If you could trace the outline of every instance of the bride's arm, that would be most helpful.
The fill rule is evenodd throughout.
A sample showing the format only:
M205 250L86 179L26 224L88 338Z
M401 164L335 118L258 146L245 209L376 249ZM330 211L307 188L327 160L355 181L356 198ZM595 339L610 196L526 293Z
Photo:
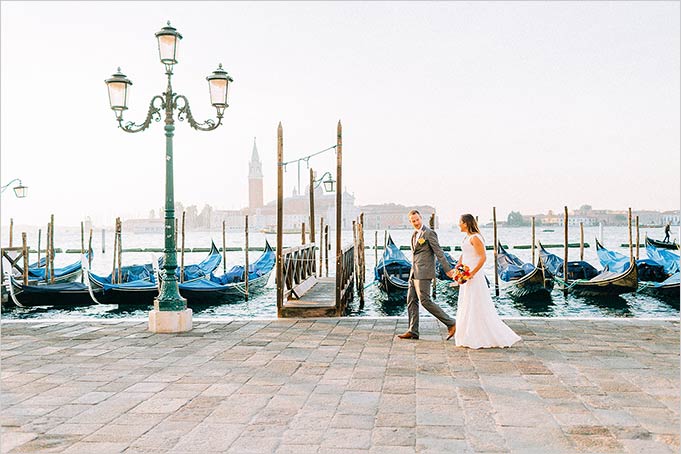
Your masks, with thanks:
M486 260L486 253L484 245L480 239L476 236L473 236L470 241L470 242L474 249L476 254L480 259L475 268L471 270L471 278L475 276L475 275L483 266Z

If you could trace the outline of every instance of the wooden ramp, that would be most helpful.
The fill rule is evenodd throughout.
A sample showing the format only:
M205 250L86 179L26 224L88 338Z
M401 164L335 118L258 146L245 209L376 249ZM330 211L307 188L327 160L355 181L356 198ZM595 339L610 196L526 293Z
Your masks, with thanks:
M321 277L316 279L315 284L310 288L298 299L287 299L282 308L282 317L332 317L336 316L335 290L336 282L335 277Z

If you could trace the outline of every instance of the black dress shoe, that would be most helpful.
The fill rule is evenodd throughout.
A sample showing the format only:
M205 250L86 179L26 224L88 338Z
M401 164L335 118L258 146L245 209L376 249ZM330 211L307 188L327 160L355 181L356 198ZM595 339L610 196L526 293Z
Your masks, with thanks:
M406 332L397 336L398 338L405 339L415 339L415 340L419 339L419 336L412 333L408 331L409 332Z

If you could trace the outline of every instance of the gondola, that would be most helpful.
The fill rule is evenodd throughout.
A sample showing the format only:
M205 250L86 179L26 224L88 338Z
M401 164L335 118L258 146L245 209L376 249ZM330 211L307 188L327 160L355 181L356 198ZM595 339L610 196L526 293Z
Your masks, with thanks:
M680 258L679 254L667 249L657 247L650 240L650 238L646 238L646 251L649 258L663 266L666 273L670 275L680 271Z
M581 296L613 296L636 291L638 287L638 275L636 266L629 266L622 272L618 273L610 271L606 268L600 272L586 261L568 261L568 288L571 293ZM547 270L554 276L564 279L563 264L563 259L545 250L539 242L539 255Z
M650 244L658 248L679 251L680 248L678 243L675 241L671 242L667 242L653 239L647 236L646 237L646 244Z
M67 308L92 305L94 302L88 289L88 285L78 282L64 282L52 284L30 285L25 285L7 272L6 274L5 285L11 300L16 306L24 308L33 307L44 307Z
M388 235L386 247L382 255L374 269L374 276L380 289L386 293L389 297L405 297L409 287L408 280L412 265L408 259L394 243L390 235Z
M596 251L600 262L603 267L607 267L608 271L619 273L624 271L628 268L630 261L629 256L615 251L607 250L596 238ZM662 282L668 278L669 274L665 272L664 267L659 263L649 258L645 259L640 259L636 260L637 271L639 282Z
M211 242L211 247L208 256L198 264L192 264L184 267L184 275L183 282L187 282L207 277L220 265L222 258L220 252L212 240ZM181 269L178 263L176 270L176 277L179 282ZM163 268L163 257L161 257L158 262L161 269Z
M148 306L152 304L154 299L159 293L159 284L152 264L146 264L121 267L121 280L116 279L112 284L112 274L105 277L96 275L87 269L83 270L87 276L86 283L94 301L100 304L117 304L121 306Z
M206 279L197 279L179 284L180 295L187 299L187 305L205 305L221 303L232 297L239 297L245 295L244 266L240 265L233 267L223 275L215 276L212 272ZM276 257L268 241L266 241L264 252L255 262L249 265L249 283L248 287L249 295L256 294L264 288L275 265Z
M554 286L554 282L550 273L544 266L540 255L536 266L530 263L526 263L522 261L516 256L507 252L500 242L497 245L497 260L499 279L505 283L502 288L512 297L520 299L550 299L550 295Z
M648 282L644 283L639 287L639 291L643 293L670 299L676 309L679 309L681 277L681 272L677 272L668 277L665 281L659 282Z
M81 261L80 260L63 267L54 269L54 281L49 283L50 285L54 284L71 282L74 281L80 277L82 272L81 265ZM39 261L28 266L28 284L34 286L47 284L45 280L45 265L46 261L44 257ZM91 249L88 254L88 259L91 260L94 254ZM19 276L14 277L19 281Z

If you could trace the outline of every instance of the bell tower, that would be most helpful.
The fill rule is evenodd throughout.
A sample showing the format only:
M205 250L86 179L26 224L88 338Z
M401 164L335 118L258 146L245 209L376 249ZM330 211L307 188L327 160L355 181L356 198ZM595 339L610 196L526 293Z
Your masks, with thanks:
M249 181L249 211L253 212L257 209L263 207L263 182L262 165L258 154L255 137L254 136L254 141L251 159L249 165L249 173L248 177Z

